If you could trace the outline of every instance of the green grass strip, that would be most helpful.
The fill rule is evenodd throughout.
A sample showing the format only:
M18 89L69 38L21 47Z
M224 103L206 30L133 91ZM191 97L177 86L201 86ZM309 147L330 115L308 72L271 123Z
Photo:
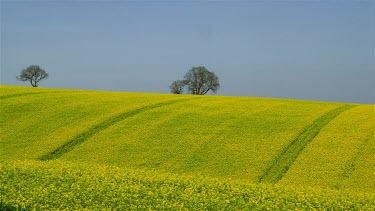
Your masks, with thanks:
M289 143L289 144L276 158L272 163L268 169L263 173L259 179L259 182L274 183L278 182L288 170L309 142L311 142L323 127L324 127L332 120L340 114L345 111L355 106L353 105L344 105L328 112L320 117L314 122L310 125L304 128L301 133L299 133L297 137Z
M88 130L78 135L71 140L65 143L54 150L40 157L39 156L39 160L43 160L43 161L56 159L62 156L62 155L71 151L77 146L96 134L100 131L104 130L117 123L125 119L146 111L160 107L169 105L183 101L190 100L193 98L186 98L184 99L180 99L163 102L146 106L136 109L129 111L124 112L119 114L104 121L94 126Z

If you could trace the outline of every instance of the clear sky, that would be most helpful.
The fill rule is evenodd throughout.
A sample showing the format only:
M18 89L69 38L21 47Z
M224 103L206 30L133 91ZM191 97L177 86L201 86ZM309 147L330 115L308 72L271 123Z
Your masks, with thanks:
M169 84L174 80L179 79L193 66L204 66L218 75L221 83L220 95L258 96L367 103L374 103L374 1L223 1L217 2L155 1L21 1L1 1L1 84L30 85L15 79L22 69L32 64L41 65L50 75L50 79L40 82L41 87L55 87L142 92L152 92L169 93Z

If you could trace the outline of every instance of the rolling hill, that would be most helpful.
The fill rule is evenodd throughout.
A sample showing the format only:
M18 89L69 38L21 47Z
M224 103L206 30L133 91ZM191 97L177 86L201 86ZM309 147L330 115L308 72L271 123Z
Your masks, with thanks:
M375 175L375 105L370 105L253 97L202 96L92 91L62 89L30 88L2 85L0 95L1 107L0 161L4 173L0 177L0 181L12 184L22 181L32 181L22 177L12 180L10 175L18 175L19 169L25 174L30 176L34 172L42 172L41 175L55 175L66 164L68 172L86 165L89 172L101 166L117 171L138 172L137 175L164 174L157 181L180 177L206 188L205 178L209 181L221 181L213 193L217 194L240 187L269 188L276 192L285 190L292 195L298 193L292 187L298 187L303 190L313 187L319 189L312 192L322 198L339 193L344 195L339 201L350 199L346 207L362 205L365 210L370 205L374 205ZM0 200L12 206L17 203L9 199L9 195L3 193ZM9 185L0 192L18 193ZM232 184L234 180L235 185L227 190L225 184ZM215 182L210 182L208 187L212 189ZM345 195L348 191L358 195ZM291 196L287 194L284 199L288 201ZM268 207L260 203L259 209ZM329 206L333 206L337 201L333 200ZM364 194L366 199L357 199ZM22 202L22 207L27 207L27 203ZM83 175L90 174L83 170ZM72 180L80 181L79 177Z

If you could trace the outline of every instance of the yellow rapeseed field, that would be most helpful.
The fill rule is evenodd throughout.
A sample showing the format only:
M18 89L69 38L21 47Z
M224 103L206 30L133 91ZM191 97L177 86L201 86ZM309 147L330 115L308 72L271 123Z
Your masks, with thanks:
M339 189L348 188L360 191L366 190L371 191L375 191L375 150L374 152L375 140L374 134L375 128L375 107L372 105L362 105L349 110L330 122L326 127L322 129L311 144L300 154L298 158L280 182L282 184L303 184L313 186L329 187Z
M51 210L80 210L84 209L89 210L370 210L375 207L374 194L361 194L350 192L313 188L266 185L256 185L243 181L209 178L197 176L183 176L172 174L116 167L107 165L80 164L71 162L51 161L46 162L33 161L0 162L0 209Z
M1 85L0 90L1 111L0 156L1 170L0 209L20 206L24 208L49 209L193 209L312 209L374 209L375 160L374 135L375 124L374 105L368 105L254 97L204 96L76 90L20 87Z

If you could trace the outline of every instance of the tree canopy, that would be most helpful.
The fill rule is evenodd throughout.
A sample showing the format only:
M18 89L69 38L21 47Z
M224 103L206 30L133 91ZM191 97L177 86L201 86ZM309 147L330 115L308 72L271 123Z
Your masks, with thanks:
M171 93L176 94L181 94L183 93L184 85L185 87L185 82L181 80L177 80L173 82L172 83L170 86Z
M188 92L188 93L198 95L204 95L210 91L216 93L220 87L219 80L216 74L215 73L208 70L203 66L197 66L199 67L194 67L189 70L185 75L183 80L177 80L173 82L170 86L171 92L175 94L179 94L183 93L185 86Z
M219 80L215 73L208 70L205 67L201 66L197 66L199 67L194 67L189 70L185 75L184 78L185 84L189 93L199 95L203 95L210 91L216 93L220 87Z

